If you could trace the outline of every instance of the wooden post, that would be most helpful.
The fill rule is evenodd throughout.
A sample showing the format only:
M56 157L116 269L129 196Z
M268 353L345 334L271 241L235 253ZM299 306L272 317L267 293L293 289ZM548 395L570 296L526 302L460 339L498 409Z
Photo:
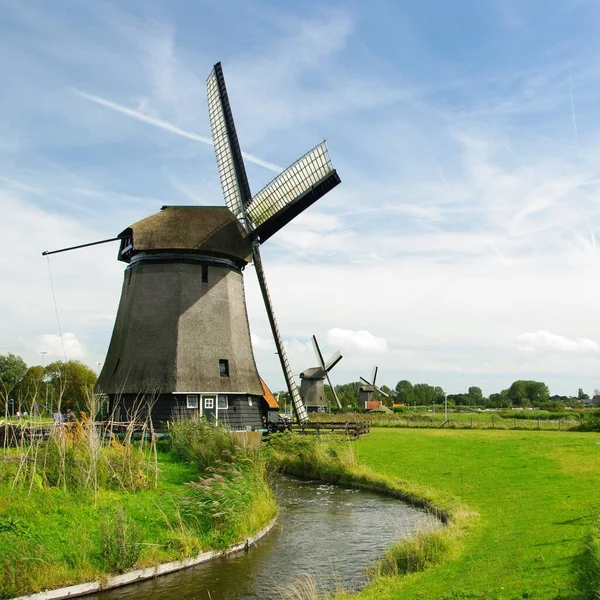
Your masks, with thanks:
M492 415L492 428L495 428L495 417L496 416Z
M540 419L538 417L538 430L541 429L540 423Z

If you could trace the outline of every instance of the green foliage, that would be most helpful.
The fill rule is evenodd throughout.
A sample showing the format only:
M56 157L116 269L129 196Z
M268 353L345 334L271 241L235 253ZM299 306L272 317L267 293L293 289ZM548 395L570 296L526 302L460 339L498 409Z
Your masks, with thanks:
M453 541L443 529L429 532L417 533L412 539L400 541L388 548L374 570L374 574L378 576L396 576L421 571L432 565L438 564L447 558L452 549Z
M95 372L79 361L71 360L66 362L60 361L53 362L46 367L45 371L49 384L53 388L55 401L60 400L60 407L62 411L70 409L76 412L85 410L87 403L87 398L93 393L93 389L97 378Z
M416 404L421 405L429 405L433 404L434 400L434 387L428 384L424 383L418 383L414 385L414 400Z
M545 383L528 380L516 380L509 388L507 392L507 396L513 406L538 406L542 403L547 402L549 398L549 389Z
M169 429L172 451L181 459L193 463L200 472L204 472L219 462L232 462L243 456L254 456L256 448L250 441L251 437L249 434L234 434L228 429L224 427L216 427L200 417L191 419L184 419L169 423Z
M136 525L123 509L121 508L102 521L100 533L100 556L103 570L110 573L121 573L133 567L140 557L142 537Z
M0 355L0 407L3 413L6 409L9 399L15 399L14 396L17 391L20 384L27 371L27 366L23 359L19 356L10 353L6 355Z
M402 403L406 405L411 405L415 403L414 396L414 388L411 382L406 380L402 380L397 383L395 390L396 392L396 398L397 402Z
M473 404L480 406L483 406L485 402L483 401L485 400L481 388L476 386L471 386L468 390L469 397L473 400Z
M358 407L359 401L359 390L363 383L359 381L340 385L336 385L335 389L341 404L346 409L350 408L351 409Z

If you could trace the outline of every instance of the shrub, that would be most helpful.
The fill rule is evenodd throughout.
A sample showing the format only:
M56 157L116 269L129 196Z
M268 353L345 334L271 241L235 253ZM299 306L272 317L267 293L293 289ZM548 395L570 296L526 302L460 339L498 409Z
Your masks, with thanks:
M172 451L182 459L191 462L201 471L205 471L210 467L214 466L218 461L231 462L240 456L254 456L255 448L247 434L239 434L233 433L225 427L218 427L208 423L205 419L199 418L193 418L169 423L170 438Z
M100 538L101 542L101 560L102 568L108 573L122 572L133 567L139 558L141 551L141 537L136 526L122 508L104 520L101 524Z

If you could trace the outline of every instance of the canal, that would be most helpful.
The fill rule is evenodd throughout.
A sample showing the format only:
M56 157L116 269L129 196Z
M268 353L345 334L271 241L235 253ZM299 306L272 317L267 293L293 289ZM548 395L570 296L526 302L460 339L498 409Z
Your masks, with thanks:
M280 510L279 520L273 531L248 552L210 562L166 576L87 597L99 600L193 600L280 600L292 586L310 576L321 591L334 591L338 585L353 591L366 584L366 568L374 563L395 540L409 537L417 531L440 526L439 522L422 511L409 506L396 499L362 490L344 488L312 481L303 481L281 476L276 483L276 493Z

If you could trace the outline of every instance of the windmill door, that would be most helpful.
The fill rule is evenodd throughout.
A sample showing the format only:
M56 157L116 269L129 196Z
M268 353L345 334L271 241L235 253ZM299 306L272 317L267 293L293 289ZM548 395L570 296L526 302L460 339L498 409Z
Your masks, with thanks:
M212 395L207 395L202 397L203 405L203 414L206 419L210 422L214 422L216 415L216 396Z

